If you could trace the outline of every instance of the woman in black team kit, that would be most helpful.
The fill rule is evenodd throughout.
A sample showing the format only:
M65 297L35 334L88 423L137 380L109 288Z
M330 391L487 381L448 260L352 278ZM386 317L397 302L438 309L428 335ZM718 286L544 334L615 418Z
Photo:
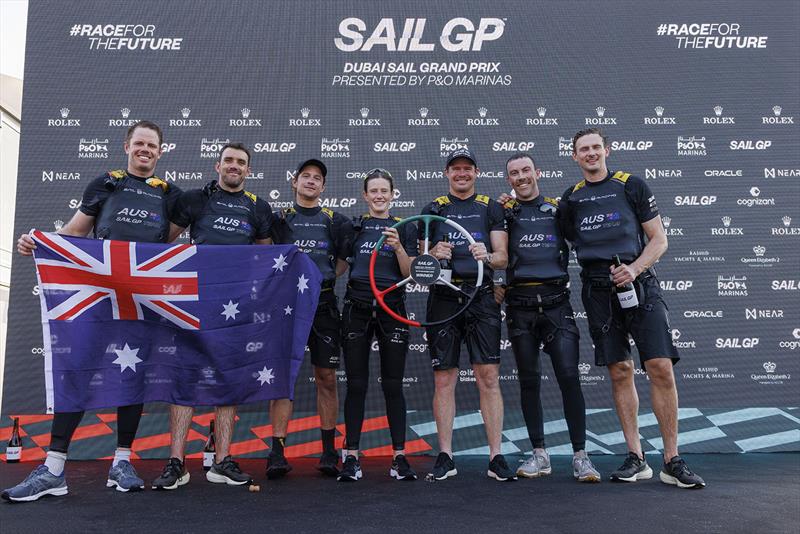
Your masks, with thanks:
M410 224L401 227L402 237L391 227L401 219L389 215L389 207L394 191L391 173L380 168L368 172L365 178L363 197L369 208L369 213L355 219L350 275L342 317L344 358L347 378L347 393L344 407L346 428L346 458L338 481L355 481L362 477L358 454L369 376L369 360L373 336L377 336L380 355L381 379L394 454L389 475L399 480L415 480L417 477L405 458L406 405L403 390L403 380L409 333L407 326L392 318L376 303L369 282L369 267L371 255L376 243L382 235L386 237L375 264L375 276L377 287L384 289L408 276L411 260L417 253L416 228ZM387 305L400 315L405 315L404 291L400 289L388 294L385 299Z

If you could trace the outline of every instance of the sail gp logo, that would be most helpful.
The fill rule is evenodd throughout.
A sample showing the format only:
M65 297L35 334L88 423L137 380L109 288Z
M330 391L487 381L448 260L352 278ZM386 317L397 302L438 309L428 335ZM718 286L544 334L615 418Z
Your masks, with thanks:
M334 38L334 44L341 52L368 52L375 48L382 48L387 52L430 52L436 49L436 44L430 41L430 32L426 32L427 18L407 18L396 24L393 18L382 18L371 31L366 22L360 18L350 17L342 20L338 26L339 37ZM447 21L439 33L438 40L441 47L448 52L481 51L485 43L498 40L504 34L506 19L492 18L481 18L476 24L468 18L458 17Z

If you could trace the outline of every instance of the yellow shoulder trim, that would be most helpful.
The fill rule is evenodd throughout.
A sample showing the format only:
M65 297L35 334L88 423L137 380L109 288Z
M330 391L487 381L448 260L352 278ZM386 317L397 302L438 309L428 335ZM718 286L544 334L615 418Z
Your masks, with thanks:
M575 185L572 191L574 193L576 192L585 186L586 184L585 180L583 180L581 181Z
M117 170L109 171L108 173L111 177L116 179L120 179L124 178L127 174L125 170L119 169Z
M322 208L322 210L321 211L327 215L331 220L332 218L333 220L334 212L328 208Z
M485 195L476 195L475 201L482 204L487 205L488 205L490 199L489 196Z
M433 201L441 205L445 205L450 203L450 200L448 196L444 195L437 198Z
M399 222L402 221L402 218L394 216L392 216L392 218L395 222Z
M558 200L555 198L544 196L543 198L544 202L545 202L552 205L557 207L558 205Z
M517 200L512 198L504 204L504 208L506 208L510 209L514 207L518 204Z
M614 179L622 183L626 183L628 179L631 175L630 173L626 173L622 171L618 171L611 177Z
M244 195L248 197L253 203L256 203L257 200L257 196L254 194L248 191L244 191Z
M156 188L160 187L165 193L169 188L169 184L157 177L154 176L148 179L147 179L145 183L150 186Z

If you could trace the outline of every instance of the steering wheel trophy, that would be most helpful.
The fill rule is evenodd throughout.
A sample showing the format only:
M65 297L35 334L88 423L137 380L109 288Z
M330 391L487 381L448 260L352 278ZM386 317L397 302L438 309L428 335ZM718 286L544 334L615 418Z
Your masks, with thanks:
M425 227L423 252L410 263L410 276L382 290L377 287L375 279L375 267L379 250L383 245L386 236L381 236L372 252L369 268L370 285L377 302L391 317L410 326L423 327L439 325L448 322L466 310L478 292L483 280L484 268L483 263L476 260L478 268L477 279L474 287L471 292L465 291L442 276L442 270L439 260L430 254L430 226L432 221L443 223L456 229L466 238L470 245L476 242L467 230L457 223L444 217L433 215L417 215L402 220L391 227L396 229L410 222L423 220ZM422 286L429 287L436 284L444 285L462 294L465 298L465 302L452 316L436 321L415 321L400 315L388 307L384 300L387 294L402 288L410 282L414 282Z

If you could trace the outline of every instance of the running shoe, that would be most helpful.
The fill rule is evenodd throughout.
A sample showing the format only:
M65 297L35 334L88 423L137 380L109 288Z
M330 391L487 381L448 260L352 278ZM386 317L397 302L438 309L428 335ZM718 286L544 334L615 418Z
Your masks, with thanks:
M154 480L151 486L153 490L172 490L176 489L180 486L188 483L190 479L190 475L186 469L184 463L179 459L173 457L169 459L160 476Z
M701 477L690 470L683 459L679 456L674 456L669 463L665 463L660 473L660 480L666 484L675 485L680 488L693 489L698 489L703 488L707 485Z
M115 487L116 490L121 492L136 491L144 489L144 481L138 475L132 464L128 460L123 460L118 462L116 466L112 466L109 471L106 487Z
M509 467L503 455L502 454L498 454L490 461L487 473L488 476L499 481L513 481L518 479L514 472Z
M281 478L290 472L292 468L283 454L276 454L273 450L268 457L266 472L267 478L271 480Z
M219 463L213 462L211 468L206 473L207 480L213 483L222 483L230 485L243 485L252 481L252 477L249 474L242 472L237 462L232 459L229 454Z
M444 480L448 478L457 475L457 470L453 458L445 452L441 452L437 457L431 474L435 480Z
M572 462L574 478L581 482L587 482L596 483L601 481L601 476L598 470L593 465L587 454L583 451L581 451L573 456L573 460Z
M339 481L356 481L362 478L362 473L359 461L354 455L347 455L341 471L336 479Z
M328 476L336 476L339 474L339 470L337 466L339 457L336 451L328 450L330 451L323 451L317 466L317 470Z
M610 480L615 481L634 482L638 480L644 480L652 478L652 471L644 459L640 458L635 452L629 452L622 465L610 474Z
M63 496L67 494L68 490L63 472L60 476L53 475L43 463L37 467L19 484L11 488L4 490L0 495L5 501L20 502L25 502L34 501L45 495Z
M546 451L538 452L534 450L532 456L524 460L521 465L517 468L516 475L527 478L534 478L551 474L552 470L549 454Z
M417 476L411 467L404 454L398 454L393 460L389 474L392 477L398 480L416 480Z

